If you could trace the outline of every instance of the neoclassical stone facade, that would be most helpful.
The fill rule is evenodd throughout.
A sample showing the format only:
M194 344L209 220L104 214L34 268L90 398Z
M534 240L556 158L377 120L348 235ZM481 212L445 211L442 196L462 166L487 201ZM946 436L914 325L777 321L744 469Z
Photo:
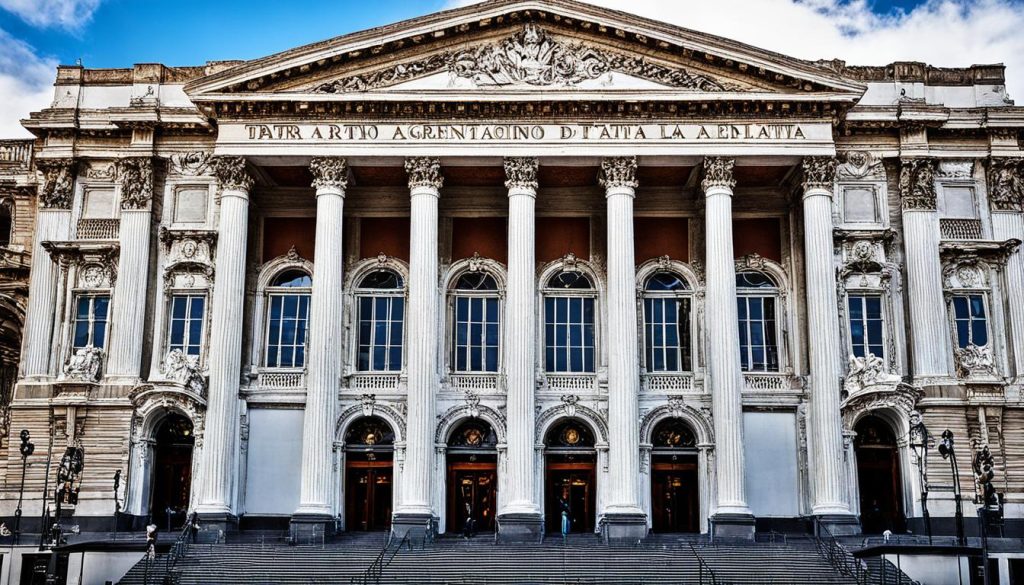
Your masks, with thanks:
M921 418L932 437L951 429L964 462L984 444L993 452L1009 533L1024 530L1024 394L1024 227L1020 109L1006 97L1002 66L943 68L903 62L877 67L801 61L723 39L566 0L496 0L256 59L180 69L148 64L114 71L59 67L53 104L23 122L37 136L31 182L39 193L24 349L7 435L26 427L53 455L53 471L66 446L84 450L77 502L62 510L85 530L109 530L117 505L124 528L150 520L173 525L195 510L207 535L238 529L288 526L300 538L338 530L463 531L466 521L514 540L559 530L563 514L573 529L626 540L654 532L702 532L749 537L757 530L803 530L816 517L839 532L923 531L923 491L936 533L953 530L950 467L933 451L927 466L914 448ZM6 441L1 517L13 517L21 471L17 441ZM27 467L26 520L39 517L46 467L38 457ZM962 462L964 492L972 492L973 476Z

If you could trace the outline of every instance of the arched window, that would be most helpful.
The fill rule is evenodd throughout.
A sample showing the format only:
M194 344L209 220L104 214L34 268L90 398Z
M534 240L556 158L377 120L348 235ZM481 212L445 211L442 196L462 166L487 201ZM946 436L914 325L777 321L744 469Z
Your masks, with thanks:
M448 440L448 448L456 450L496 450L498 442L497 436L491 425L481 419L468 419L461 424L451 435Z
M456 372L497 372L499 363L500 311L499 287L494 277L484 272L469 272L462 275L455 284L453 295L454 326L454 337L452 345L451 368Z
M267 323L265 365L269 368L301 368L305 366L305 350L312 278L306 271L295 269L290 269L282 272L275 277L267 288Z
M595 373L595 306L597 294L593 283L588 276L578 270L566 270L553 275L546 284L544 292L544 310L545 368L548 373Z
M663 270L650 276L644 284L643 300L644 316L645 365L648 372L689 372L693 370L692 311L692 292L686 282L677 274Z
M664 420L657 424L652 432L651 438L654 449L659 450L692 449L696 448L697 443L695 434L691 428L683 421L679 419L670 418Z
M594 434L588 425L577 419L567 419L550 428L545 435L544 445L549 449L593 449L596 443Z
M405 304L403 278L395 271L388 269L381 269L370 273L359 281L356 292L358 329L357 336L357 370L363 372L401 371Z
M767 274L755 271L739 272L736 279L741 357L741 369L745 372L778 372L780 368L779 347L779 285Z

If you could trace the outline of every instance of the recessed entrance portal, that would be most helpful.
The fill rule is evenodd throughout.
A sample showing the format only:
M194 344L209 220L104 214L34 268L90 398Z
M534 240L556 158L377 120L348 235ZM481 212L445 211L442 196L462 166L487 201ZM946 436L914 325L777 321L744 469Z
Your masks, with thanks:
M493 532L495 528L497 489L497 437L491 426L485 420L471 419L461 424L448 439L447 464L448 469L447 486L447 532L452 533L460 532L469 536L478 532Z
M155 436L152 497L150 507L153 522L162 529L172 530L183 526L189 507L194 439L192 422L187 418L179 414L169 414L158 426Z
M345 468L345 485L346 531L382 531L390 528L392 512L393 478L393 453L394 435L390 426L379 417L367 417L353 422L345 436L346 463Z
M682 420L668 418L657 425L652 434L653 443L651 492L653 530L657 533L683 533L699 531L699 501L696 439L692 430Z
M895 435L888 423L876 416L870 416L860 421L855 428L856 433L855 446L857 462L862 529L865 534L878 534L888 530L899 533L905 530L905 519L902 502L901 474L899 468L899 455Z
M545 455L546 470L545 477L545 507L546 529L550 532L562 531L563 518L568 521L569 532L580 533L594 532L597 495L596 482L596 455L594 435L590 428L579 421L570 419L556 425L548 431L545 441L546 450Z

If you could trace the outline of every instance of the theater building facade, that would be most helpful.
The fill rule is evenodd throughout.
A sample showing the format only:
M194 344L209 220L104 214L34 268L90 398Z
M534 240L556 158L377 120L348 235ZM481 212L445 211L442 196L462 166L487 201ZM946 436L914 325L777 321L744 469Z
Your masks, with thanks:
M837 532L923 531L923 491L935 533L953 531L953 476L935 447L948 428L955 437L967 515L973 517L973 451L989 445L1010 535L1024 515L1024 231L1021 135L1024 113L1006 95L1002 65L941 68L906 61L878 67L796 59L705 34L568 0L496 0L316 43L253 61L174 67L152 64L109 70L59 67L52 105L23 121L34 136L38 205L23 351L10 416L0 515L13 518L20 481L25 481L24 526L38 525L44 485L54 486L63 453L78 448L84 464L64 485L78 497L62 506L65 523L88 531L153 523L173 527L197 511L203 532L288 527L301 539L335 531L461 532L471 517L476 530L517 540L568 527L617 539L670 531L752 537L755 530L803 530L815 517ZM17 434L29 429L37 449L22 468Z

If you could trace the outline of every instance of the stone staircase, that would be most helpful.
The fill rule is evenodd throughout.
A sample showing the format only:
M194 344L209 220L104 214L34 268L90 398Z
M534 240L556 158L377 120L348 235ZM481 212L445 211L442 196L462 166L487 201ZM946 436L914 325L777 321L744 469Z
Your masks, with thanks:
M716 585L765 585L769 584L816 585L852 585L856 582L838 574L817 553L812 540L792 541L786 544L714 543L691 537L652 537L635 547L611 547L588 535L575 535L564 542L560 537L549 538L542 544L498 544L483 536L473 539L441 538L430 544L400 550L384 570L378 583L420 585L503 584L585 584L630 585L700 583L700 557L705 563L704 583L713 583L705 568L713 570ZM242 584L337 584L360 578L381 552L384 543L382 535L364 536L345 536L320 546L292 546L272 541L193 546L177 564L180 585ZM146 581L146 561L141 561L119 582L124 585L144 585ZM149 567L149 584L156 584L163 575L162 555Z

